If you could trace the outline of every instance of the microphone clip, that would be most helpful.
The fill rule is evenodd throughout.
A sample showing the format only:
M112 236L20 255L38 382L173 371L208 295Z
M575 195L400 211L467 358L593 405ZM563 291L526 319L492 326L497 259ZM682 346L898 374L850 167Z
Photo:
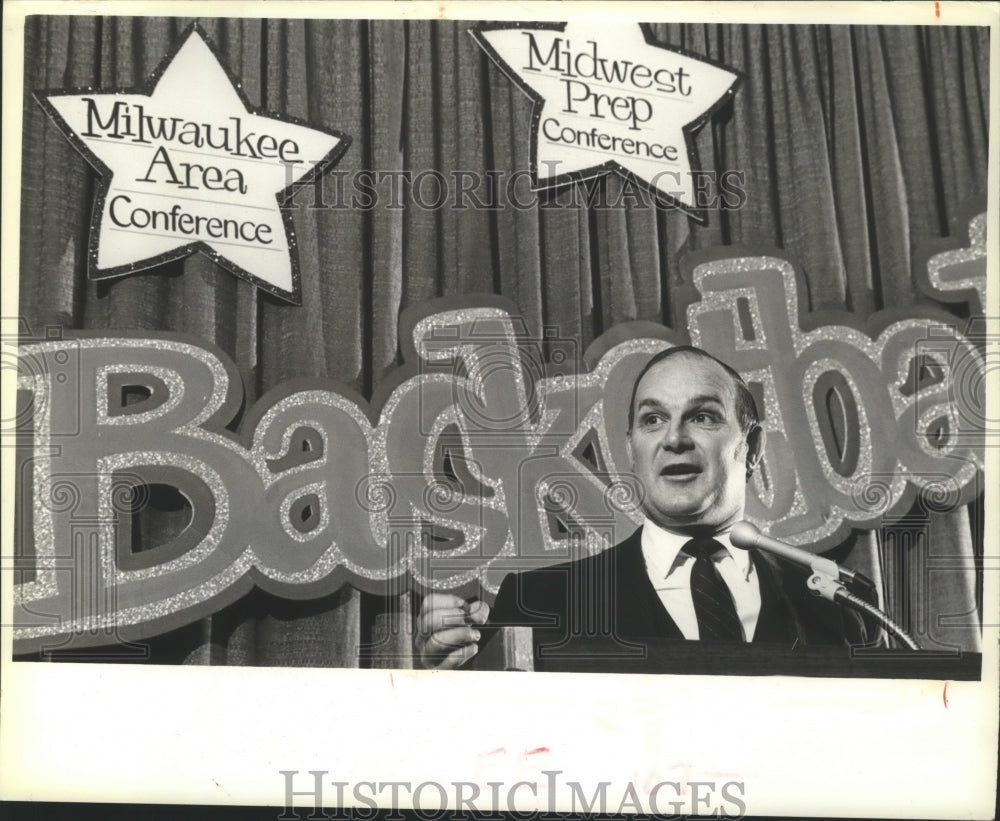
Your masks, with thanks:
M822 597L832 602L837 601L838 594L842 595L846 589L844 585L840 580L829 575L823 572L814 570L813 574L807 579L807 586L813 595Z

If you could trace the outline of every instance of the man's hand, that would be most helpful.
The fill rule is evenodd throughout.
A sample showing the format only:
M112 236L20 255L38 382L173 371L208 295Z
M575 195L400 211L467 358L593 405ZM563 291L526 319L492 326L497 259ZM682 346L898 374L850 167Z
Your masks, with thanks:
M417 620L414 643L420 665L428 669L455 669L477 653L480 633L477 627L486 623L489 613L489 606L483 601L468 602L452 594L431 593L424 598Z

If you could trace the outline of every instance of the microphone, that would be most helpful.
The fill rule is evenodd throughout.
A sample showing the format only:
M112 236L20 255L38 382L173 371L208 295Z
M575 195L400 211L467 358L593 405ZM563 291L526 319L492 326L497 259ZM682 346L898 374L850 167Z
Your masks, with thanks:
M746 521L735 523L730 532L730 540L734 546L745 549L760 549L777 555L813 571L838 580L846 584L859 584L871 592L875 593L875 584L862 574L840 565L832 560L797 547L777 540L762 534L757 527Z
M875 592L874 583L861 573L842 567L832 560L809 552L801 548L787 544L762 534L757 527L745 521L734 524L729 534L731 543L737 547L745 549L760 549L774 554L811 570L813 574L807 583L808 588L815 594L834 602L839 602L875 618L902 641L910 650L920 650L919 646L909 634L878 608L846 588L845 584L857 583L863 586L874 596Z

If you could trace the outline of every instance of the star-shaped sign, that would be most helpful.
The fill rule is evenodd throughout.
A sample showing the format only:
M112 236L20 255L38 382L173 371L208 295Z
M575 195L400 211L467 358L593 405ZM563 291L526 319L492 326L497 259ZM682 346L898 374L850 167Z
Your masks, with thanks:
M531 153L531 176L535 188L556 186L615 170L646 187L658 197L700 218L693 170L698 164L690 134L736 91L740 73L683 51L657 44L646 27L636 24L578 21L565 24L500 24L478 27L470 32L499 68L534 100Z
M228 270L267 291L297 304L301 301L295 236L291 217L279 207L286 191L322 173L346 151L351 139L337 131L315 128L298 120L252 109L236 81L228 74L199 26L191 25L173 54L166 58L149 81L151 90L40 92L35 96L70 140L101 175L90 238L90 277L96 279L126 274L200 251Z

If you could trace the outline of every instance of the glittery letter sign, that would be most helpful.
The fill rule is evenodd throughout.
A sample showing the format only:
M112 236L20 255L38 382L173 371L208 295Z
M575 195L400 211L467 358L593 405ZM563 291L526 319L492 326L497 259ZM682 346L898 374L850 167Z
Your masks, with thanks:
M693 170L698 166L690 136L735 90L739 77L737 72L688 53L656 43L646 26L604 20L597 22L577 21L552 27L527 24L483 26L470 33L504 73L534 100L531 147L531 176L536 187L549 187L615 170L647 188L659 198L699 216Z
M702 299L687 310L691 341L708 349L740 371L758 397L767 434L763 461L751 484L747 512L777 538L804 545L831 544L844 536L846 527L877 527L883 515L908 507L919 489L937 510L969 502L979 486L973 480L983 471L984 365L978 349L954 328L954 319L945 314L886 311L860 323L855 316L838 313L809 315L810 331L802 331L800 288L792 265L778 257L721 258L718 252L706 252L687 261Z
M251 109L238 84L226 73L201 30L193 25L151 79L149 91L56 91L36 95L58 126L102 176L89 243L91 278L111 277L158 265L199 249L224 268L289 301L300 302L295 236L291 218L278 207L281 192L322 172L345 151L350 141L344 135Z
M404 311L399 328L405 365L380 388L370 406L326 385L290 385L268 394L241 418L238 435L228 430L242 405L240 379L222 352L191 339L120 334L24 340L19 354L18 488L14 631L17 652L62 646L91 646L153 635L218 610L257 585L278 596L301 599L326 595L347 582L382 595L407 588L491 595L510 568L545 565L601 550L625 537L641 522L642 487L631 474L625 445L628 401L635 376L653 352L688 340L666 328L641 322L612 329L580 357L574 341L549 330L532 338L514 307L495 296L441 301ZM815 551L832 546L853 527L872 527L926 493L940 506L963 504L977 492L983 466L982 357L971 342L931 312L872 316L864 325L812 314L804 331L799 286L793 266L777 256L723 257L718 252L693 258L689 272L702 297L689 308L690 338L743 371L762 406L768 449L751 485L748 514L765 530Z

